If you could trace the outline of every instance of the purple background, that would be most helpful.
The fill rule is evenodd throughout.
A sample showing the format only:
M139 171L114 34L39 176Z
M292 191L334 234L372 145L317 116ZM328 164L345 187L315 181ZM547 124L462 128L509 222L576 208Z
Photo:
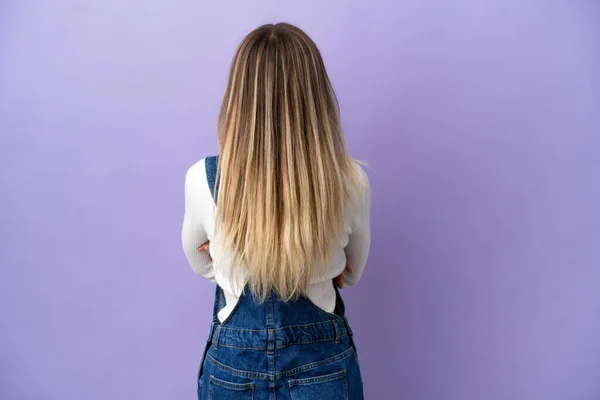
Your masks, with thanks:
M192 399L195 395L195 376L210 318L213 286L192 274L180 245L185 170L198 159L216 152L215 121L235 46L248 31L264 22L290 21L304 28L319 44L340 99L350 153L371 163L373 246L363 282L344 292L359 348L367 399L455 400L596 400L600 398L600 172L597 153L600 146L600 7L597 1L500 0L496 1L197 1L98 0L10 1L0 2L0 399L36 399Z

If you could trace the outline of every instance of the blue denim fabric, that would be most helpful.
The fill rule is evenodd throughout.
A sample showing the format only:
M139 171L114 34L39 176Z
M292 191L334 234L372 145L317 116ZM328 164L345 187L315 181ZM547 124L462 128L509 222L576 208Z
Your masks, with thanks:
M247 286L229 316L221 324L216 315L226 304L222 289L217 285L211 326L198 374L198 400L254 399L303 400L313 399L340 400L354 400L363 399L363 388L356 347L352 337L352 331L345 316L345 307L339 292L336 287L336 306L332 314L316 306L309 298L303 296L296 300L284 302L272 291L265 302L257 301ZM206 161L208 182L213 190L216 172L217 157L208 157Z

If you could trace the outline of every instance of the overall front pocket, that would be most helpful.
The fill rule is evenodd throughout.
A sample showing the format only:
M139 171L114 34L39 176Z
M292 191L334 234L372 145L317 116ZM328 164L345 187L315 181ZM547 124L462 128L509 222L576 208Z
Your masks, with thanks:
M348 387L347 383L346 370L342 371L330 374L300 379L293 379L289 381L289 387L292 400L309 400L316 399L339 400L348 400Z
M229 382L210 376L209 383L209 400L220 400L224 399L231 400L252 400L254 392L254 383L237 383Z

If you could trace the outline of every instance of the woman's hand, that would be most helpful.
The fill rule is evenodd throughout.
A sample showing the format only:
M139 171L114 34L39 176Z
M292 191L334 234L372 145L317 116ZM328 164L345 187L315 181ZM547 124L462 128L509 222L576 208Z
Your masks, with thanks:
M341 274L334 278L334 283L339 289L343 288L343 271L342 274ZM353 271L351 266L348 264L346 264L344 271L345 273L346 271L351 273Z
M208 241L206 242L197 248L198 251L206 251L209 258L211 258L210 255L209 249L210 245L210 241Z

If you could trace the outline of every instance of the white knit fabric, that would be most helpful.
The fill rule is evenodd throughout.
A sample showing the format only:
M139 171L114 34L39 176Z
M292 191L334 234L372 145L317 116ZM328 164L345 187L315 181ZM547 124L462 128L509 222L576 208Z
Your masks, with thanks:
M216 207L207 181L205 163L203 158L188 169L185 180L185 210L182 229L182 243L185 254L193 271L197 274L216 283L224 290L226 305L218 314L219 321L223 321L235 306L243 288L243 277L239 278L240 284L235 287L229 280L230 264L226 256L219 251L220 240L215 235L215 215ZM334 249L328 275L312 279L306 295L315 305L328 312L333 312L335 304L335 292L332 282L333 278L343 273L343 287L350 287L358 282L364 270L370 246L370 188L366 187L361 193L356 193L357 198L356 207L347 207L343 231L339 234L338 246ZM206 241L210 241L210 254L196 249ZM356 167L367 180L366 174L360 165L356 163ZM353 268L352 274L344 270L347 263Z

